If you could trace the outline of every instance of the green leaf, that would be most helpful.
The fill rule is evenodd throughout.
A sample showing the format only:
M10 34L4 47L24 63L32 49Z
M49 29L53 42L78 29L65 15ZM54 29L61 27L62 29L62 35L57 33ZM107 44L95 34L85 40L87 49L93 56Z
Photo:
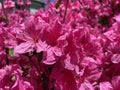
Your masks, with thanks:
M12 57L14 57L14 50L15 49L11 48L8 50L8 54Z

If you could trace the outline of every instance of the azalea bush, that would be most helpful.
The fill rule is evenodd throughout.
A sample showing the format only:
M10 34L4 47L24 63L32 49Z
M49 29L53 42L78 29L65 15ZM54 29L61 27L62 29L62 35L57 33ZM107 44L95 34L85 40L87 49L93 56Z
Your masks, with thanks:
M48 6L47 8L42 8L33 14L29 10L31 2L30 0L18 0L15 2L11 0L0 0L1 4L0 13L0 90L119 90L120 86L120 0L58 0L52 3L47 2Z

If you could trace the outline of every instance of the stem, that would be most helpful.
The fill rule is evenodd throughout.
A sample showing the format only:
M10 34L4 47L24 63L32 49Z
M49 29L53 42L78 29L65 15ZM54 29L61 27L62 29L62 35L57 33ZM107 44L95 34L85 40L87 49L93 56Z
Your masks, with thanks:
M3 0L0 1L2 6L3 12L5 16L6 22L8 25L8 20L9 22L7 15L7 14L4 7Z
M49 79L45 73L41 72L37 66L36 66L34 62L31 58L30 56L29 59L30 61L36 69L40 76L41 76L42 86L43 90L48 90L48 84L49 86L48 82L49 84Z
M28 54L24 54L29 58L29 60L33 65L35 67L41 78L42 86L43 90L48 90L49 83L49 79L45 72L41 72L40 70L36 65L32 59L32 56L29 56Z
M7 54L6 55L6 64L9 65L9 60Z
M67 0L65 10L63 20L63 24L65 21L65 20L67 12L68 4L69 0Z
M42 86L43 90L48 90L49 80L49 79L44 72L42 75Z
M9 49L6 49L6 64L9 65L10 63L9 59L8 58Z
M29 60L33 65L36 69L40 76L42 75L42 73L39 69L35 64L31 58L30 56L29 59Z

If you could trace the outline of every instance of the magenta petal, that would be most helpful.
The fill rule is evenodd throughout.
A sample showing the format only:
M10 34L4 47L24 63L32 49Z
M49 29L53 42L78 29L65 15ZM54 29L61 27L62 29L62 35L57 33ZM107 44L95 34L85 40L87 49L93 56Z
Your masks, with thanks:
M116 76L112 78L112 84L114 88L114 90L119 90L120 88L120 76Z
M32 86L31 86L29 82L21 80L19 79L21 78L18 78L15 83L12 87L11 90L34 90Z
M44 61L42 62L49 65L55 64L53 63L57 63L56 62L52 48L48 48L46 52L45 50L46 55L44 56L46 56Z
M62 56L62 52L60 48L54 47L53 50L54 48L54 52L56 56Z
M120 76L116 76L112 78L112 84L114 88L114 90L119 90L120 88Z
M113 88L110 82L101 82L100 85L100 90L113 90Z
M47 44L45 42L39 41L40 42L36 43L36 52L46 51L47 47Z
M93 86L91 86L93 85L88 82L84 82L83 85L82 83L79 89L80 90L94 90Z
M65 61L64 59L65 68L69 70L74 70L74 65L70 62L71 58L69 55L67 55Z
M34 44L31 42L25 42L23 43L22 43L14 48L14 54L20 54L30 52L34 50Z
M39 52L44 51L44 58L43 63L50 65L55 63L56 62L54 54L55 55L56 55L60 56L61 54L59 50L60 49L49 47L45 42L39 41L40 42L36 44L36 48L37 46L36 51Z
M118 22L120 22L120 14L116 16L113 18Z
M11 0L5 0L4 4L4 8L13 8L15 6L15 2L14 2Z
M112 62L115 63L119 63L120 61L120 54L113 54L113 55L111 59Z

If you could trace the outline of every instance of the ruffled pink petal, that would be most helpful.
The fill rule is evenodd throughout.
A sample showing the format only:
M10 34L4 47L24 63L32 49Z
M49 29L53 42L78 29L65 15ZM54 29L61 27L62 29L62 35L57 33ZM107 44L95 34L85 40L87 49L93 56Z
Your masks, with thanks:
M113 87L110 82L101 82L100 85L100 90L114 90Z
M21 54L34 51L34 49L35 45L31 42L25 42L23 43L22 43L14 48L14 54Z

